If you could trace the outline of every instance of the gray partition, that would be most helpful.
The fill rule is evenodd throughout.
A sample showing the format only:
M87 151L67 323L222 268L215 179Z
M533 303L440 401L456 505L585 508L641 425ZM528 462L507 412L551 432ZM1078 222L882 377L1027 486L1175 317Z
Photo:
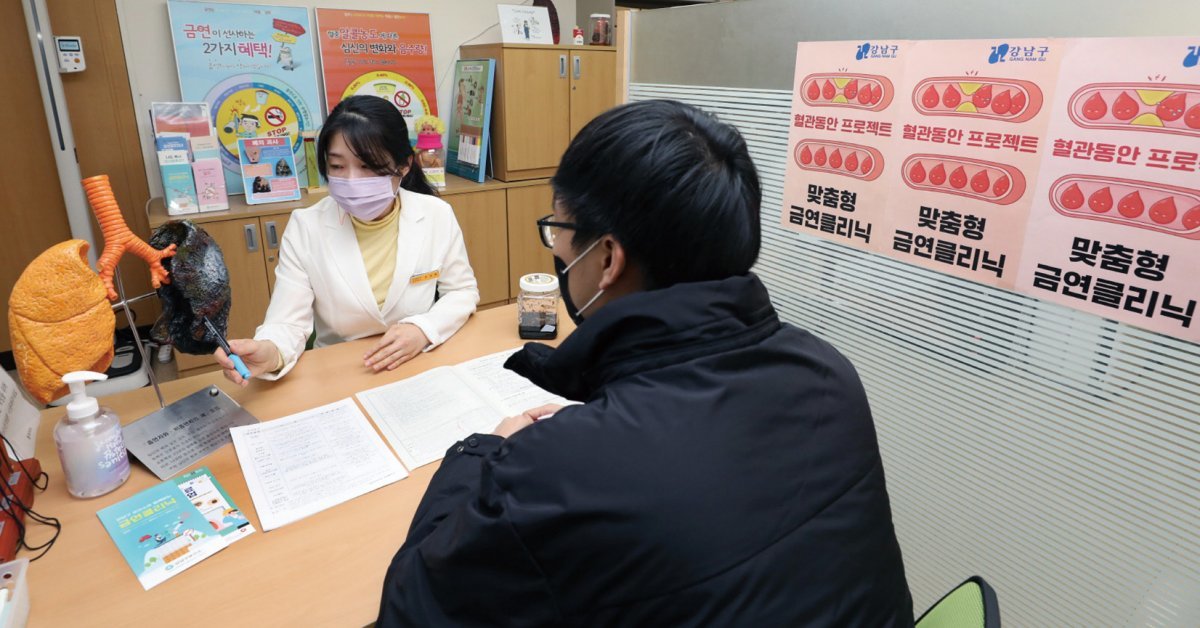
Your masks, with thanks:
M981 574L997 588L1006 626L1199 626L1200 612L1200 347L1060 306L948 276L783 229L779 226L796 40L1193 34L1200 44L1200 2L1003 2L860 2L747 0L702 7L642 12L635 21L631 99L674 98L699 105L742 129L764 182L763 251L757 268L783 317L832 341L857 365L870 395L885 461L893 510L917 614L970 574Z

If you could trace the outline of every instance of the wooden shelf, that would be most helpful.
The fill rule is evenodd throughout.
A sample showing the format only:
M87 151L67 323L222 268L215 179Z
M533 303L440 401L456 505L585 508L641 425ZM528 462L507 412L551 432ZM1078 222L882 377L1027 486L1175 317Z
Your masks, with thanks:
M233 195L229 197L230 209L225 211L198 213L174 216L168 215L162 197L156 197L151 200L147 210L150 229L154 229L170 221L186 219L198 224L231 220L246 219L278 214L311 206L328 195L324 187L311 193L303 189L301 200L253 205L246 205L244 195ZM548 179L508 182L491 179L479 183L447 174L447 187L439 191L439 197L451 197L462 194L540 185L546 184Z

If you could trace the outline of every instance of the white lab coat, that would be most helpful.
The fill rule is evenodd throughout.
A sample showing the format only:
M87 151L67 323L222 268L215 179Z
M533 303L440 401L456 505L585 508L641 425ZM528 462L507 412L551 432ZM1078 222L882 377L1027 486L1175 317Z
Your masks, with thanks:
M412 323L422 330L431 342L430 349L441 344L461 328L475 309L479 299L476 279L470 266L462 234L450 205L438 198L401 189L396 267L389 293L381 310L370 285L351 219L332 198L326 198L310 207L294 211L282 237L274 289L264 322L255 332L255 339L274 341L281 353L285 365L278 373L261 376L271 381L285 375L298 361L314 328L316 332L315 347L319 347L384 333L392 323Z

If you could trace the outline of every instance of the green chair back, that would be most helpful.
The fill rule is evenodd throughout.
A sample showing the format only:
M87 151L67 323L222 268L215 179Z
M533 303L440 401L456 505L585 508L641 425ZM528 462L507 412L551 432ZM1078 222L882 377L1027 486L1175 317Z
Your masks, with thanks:
M916 628L1000 628L1000 618L997 598L994 590L980 576L973 576L965 581L938 601L916 621Z

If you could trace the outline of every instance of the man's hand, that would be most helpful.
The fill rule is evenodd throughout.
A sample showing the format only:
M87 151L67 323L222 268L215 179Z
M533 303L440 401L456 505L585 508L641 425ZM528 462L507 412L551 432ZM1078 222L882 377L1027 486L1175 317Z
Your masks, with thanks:
M431 343L425 335L416 325L404 323L391 326L373 348L364 355L364 364L377 373L384 370L392 370L420 354Z
M248 339L234 339L227 341L234 353L240 357L253 377L269 372L274 370L279 362L279 350L273 342ZM214 353L217 363L222 367L225 377L239 386L245 386L249 383L236 371L233 363L227 356L223 349L218 347Z
M548 404L526 411L520 415L506 418L495 428L493 434L503 438L507 438L524 428L538 421L551 416L561 409L563 406L556 404Z

